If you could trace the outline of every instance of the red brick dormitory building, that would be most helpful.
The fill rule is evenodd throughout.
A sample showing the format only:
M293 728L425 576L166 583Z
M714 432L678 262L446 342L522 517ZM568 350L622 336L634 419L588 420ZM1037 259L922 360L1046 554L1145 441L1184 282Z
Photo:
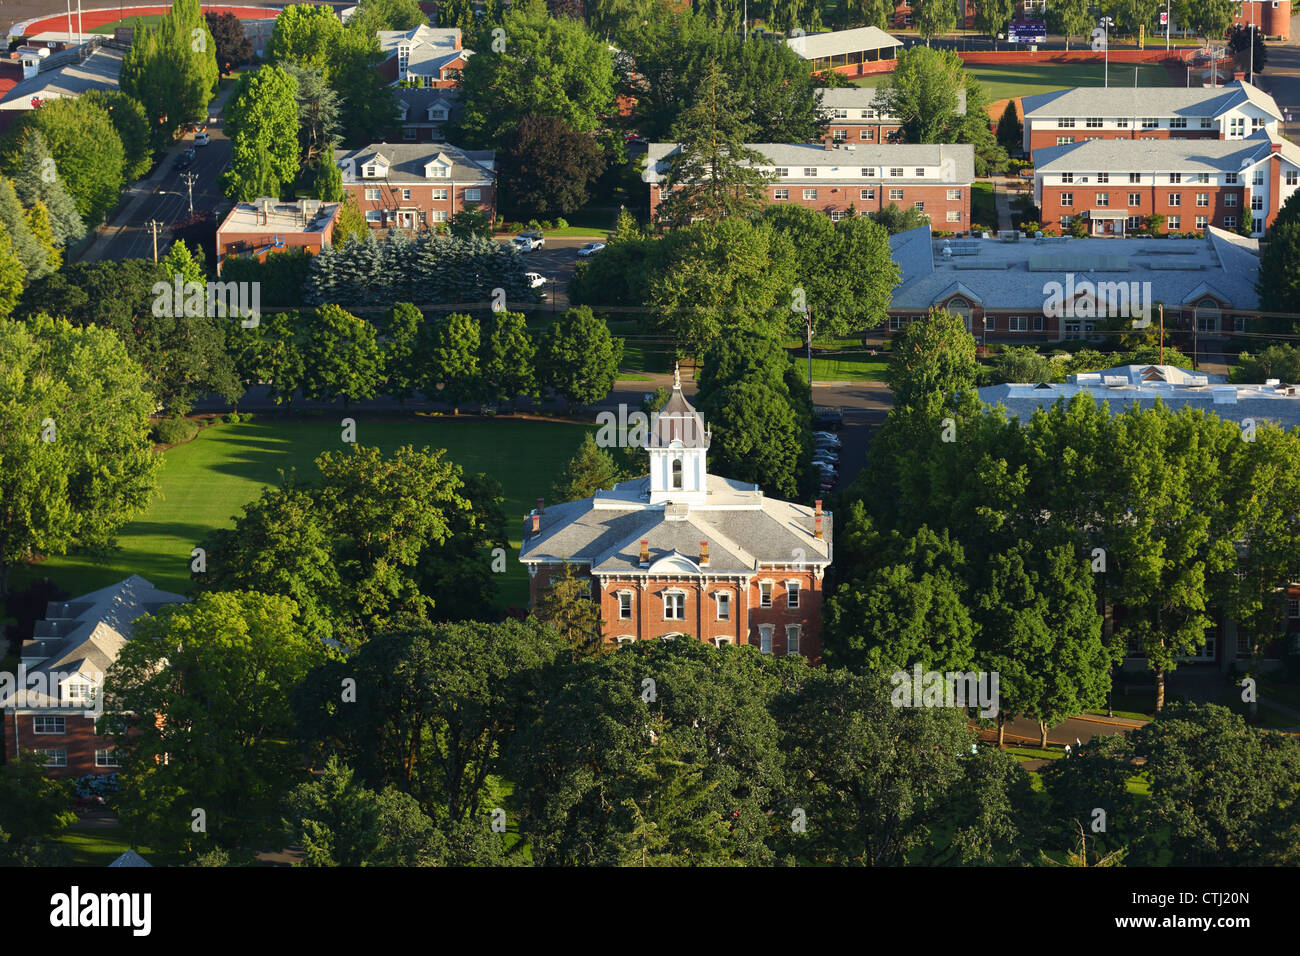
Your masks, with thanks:
M967 144L827 144L750 144L767 162L760 168L772 178L763 188L767 204L793 204L823 211L836 221L848 215L851 206L858 215L880 210L892 205L914 207L928 215L935 229L959 233L970 229L971 184L974 178L974 148ZM650 187L650 212L653 219L665 197L665 178L681 146L670 143L651 143L643 179Z
M672 396L654 420L647 443L650 474L580 500L541 507L525 518L520 558L531 576L531 599L535 603L566 561L591 579L593 596L601 606L606 642L671 639L685 635L716 644L756 645L761 653L802 654L817 662L822 652L821 626L824 572L832 560L832 516L817 506L809 507L768 497L755 485L707 474L705 462L711 436L675 381Z

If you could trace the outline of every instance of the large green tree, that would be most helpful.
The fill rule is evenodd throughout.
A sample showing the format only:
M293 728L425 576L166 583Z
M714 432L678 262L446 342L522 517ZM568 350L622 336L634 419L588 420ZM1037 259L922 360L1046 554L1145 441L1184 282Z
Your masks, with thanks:
M14 566L32 558L66 553L73 548L103 551L113 545L117 531L152 499L159 462L153 455L148 437L148 417L155 407L140 370L114 332L96 327L78 329L66 322L38 315L27 324L0 320L0 353L5 356L5 373L0 378L0 432L7 437L0 445L0 595Z
M198 0L173 0L170 12L154 25L148 26L141 21L135 23L132 43L123 58L120 82L121 91L142 104L151 132L152 146L158 150L172 143L176 131L183 123L205 119L208 105L215 91L218 76L217 45L201 12Z
M278 199L285 186L296 179L299 169L298 137L299 129L298 80L286 71L274 65L267 65L241 74L225 110L226 126L230 134L232 154L231 169L226 173L223 187L229 198L245 203L266 195Z
M378 344L374 326L337 306L325 305L312 312L302 353L304 366L303 388L305 396L316 400L343 399L345 407L356 401L375 397L383 374L383 356Z
M9 174L20 202L28 208L41 201L49 212L51 231L56 245L63 247L75 242L85 233L85 226L65 183L58 175L57 163L50 152L48 144L40 130L33 127L24 130L0 144L0 169Z
M887 378L897 404L906 405L930 397L948 397L956 391L974 388L978 368L975 356L975 343L962 318L944 310L934 309L923 319L906 324L893 338Z
M122 141L107 110L84 98L60 98L44 103L40 109L23 112L5 136L4 166L7 173L13 174L21 161L18 157L25 137L32 131L41 133L54 165L41 165L37 176L56 176L73 199L77 212L86 223L97 225L118 202L124 181L125 155Z
M448 401L453 407L453 414L458 414L460 404L481 394L479 361L480 339L480 326L477 319L465 313L452 313L424 324L426 335L421 347L423 359L423 375L421 379L421 390L427 398Z
M552 18L541 0L512 4L504 22L506 42L479 48L465 66L461 83L465 106L457 127L465 143L483 147L499 145L522 116L554 116L579 133L592 133L605 125L602 118L614 112L614 72L608 45L591 34L584 23L567 17Z
M579 306L568 310L558 319L542 339L537 351L538 380L565 398L571 404L591 404L603 399L614 385L623 356L623 340L612 337L604 320L596 316L589 307Z
M502 208L524 219L557 213L568 215L587 203L590 190L605 168L605 158L599 143L591 134L577 131L556 116L524 116L504 134L497 164L497 175L502 194Z
M158 849L195 852L212 847L256 851L258 840L278 831L278 804L286 786L303 776L299 757L288 743L295 733L290 694L325 655L324 645L301 629L292 600L253 592L201 594L192 602L169 606L136 622L134 637L121 651L107 679L106 706L118 717L113 737L122 757L120 814L134 842Z

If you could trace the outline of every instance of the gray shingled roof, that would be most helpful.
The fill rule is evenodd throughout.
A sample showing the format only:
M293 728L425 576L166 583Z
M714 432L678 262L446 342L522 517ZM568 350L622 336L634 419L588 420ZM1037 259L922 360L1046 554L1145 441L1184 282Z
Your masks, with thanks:
M1103 171L1122 174L1128 172L1239 172L1267 157L1275 140L1263 129L1241 140L1195 139L1098 139L1036 149L1033 154L1036 173L1084 172Z
M1022 97L1023 116L1030 118L1055 117L1119 117L1218 116L1247 102L1253 103L1277 120L1282 120L1281 112L1272 96L1245 81L1235 81L1222 87L1182 88L1174 87L1079 87Z
M967 184L975 179L973 146L966 144L854 144L854 149L828 149L819 144L785 144L760 143L747 145L766 157L770 166L799 170L805 167L817 167L823 172L818 178L806 178L796 175L781 178L780 183L806 183L852 181L868 183L889 179L885 176L865 177L861 174L862 167L874 167L881 175L891 166L901 166L910 172L913 167L948 168L950 175L942 177L904 177L898 182L923 184L928 183ZM646 168L642 178L647 183L661 182L680 146L673 143L650 143L648 149Z
M144 614L153 614L166 605L186 601L186 597L157 589L140 575L132 575L122 581L67 602L51 602L47 608L46 619L36 623L33 637L22 644L21 659L30 674L79 673L89 676L106 673L131 635L135 621ZM43 703L56 703L46 698Z
M1259 301L1254 286L1259 265L1258 242L1211 226L1203 240L1146 238L1025 239L1009 243L994 239L956 240L976 254L942 257L943 241L933 241L929 225L890 236L891 252L903 276L891 299L891 311L921 314L959 290L971 301L990 310L1024 310L1026 315L1041 315L1046 302L1045 283L1056 282L1066 285L1072 273L1076 289L1081 283L1149 282L1151 300L1173 305L1190 304L1209 294L1227 307L1255 309Z
M62 68L40 73L33 77L19 81L0 100L0 109L30 110L32 98L50 99L76 97L93 90L117 91L124 53L121 49L101 47L79 64L70 64Z
M382 155L389 163L388 176L372 180L376 182L438 184L424 175L425 166L441 154L451 165L451 180L458 183L494 182L495 150L474 151L463 150L445 143L406 143L398 144L380 143L349 150L335 150L335 161L345 169L344 183L362 183L371 181L361 176L362 169L375 155ZM350 178L346 173L348 159L352 161L356 176Z
M829 512L823 513L823 539L814 538L814 508L763 496L753 485L708 475L708 494L722 504L686 507L682 505L649 506L649 477L621 483L592 497L546 507L538 534L531 533L531 519L526 517L520 559L526 563L569 561L590 565L594 573L644 573L639 564L641 539L648 539L651 564L675 554L697 561L700 541L710 542L709 573L752 573L760 563L793 562L800 557L810 565L830 564L833 518Z
M836 88L820 88L815 91L820 106L825 109L880 109L877 101L878 87L865 87L849 86ZM958 90L958 114L964 115L966 110L966 90ZM860 118L850 115L850 119Z

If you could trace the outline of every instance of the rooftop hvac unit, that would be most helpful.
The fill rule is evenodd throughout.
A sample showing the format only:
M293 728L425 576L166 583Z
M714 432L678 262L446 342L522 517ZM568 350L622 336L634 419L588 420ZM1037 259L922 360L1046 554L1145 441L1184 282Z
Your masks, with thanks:
M1281 384L1280 379L1276 378L1271 378L1266 380L1265 384L1266 386L1275 387L1279 386Z
M1213 404L1217 405L1226 404L1237 404L1237 390L1235 386L1217 386L1212 390L1213 400Z
M1017 230L1003 230L998 232L998 238L1004 242L1015 242L1020 240L1020 232Z
M1101 384L1101 377L1100 373L1080 373L1076 375L1076 385L1082 385Z
M1204 375L1190 375L1187 380L1187 384L1191 387L1204 387L1208 385L1208 377Z
M1107 375L1103 377L1103 384L1107 387L1121 387L1129 384L1127 377L1122 375Z

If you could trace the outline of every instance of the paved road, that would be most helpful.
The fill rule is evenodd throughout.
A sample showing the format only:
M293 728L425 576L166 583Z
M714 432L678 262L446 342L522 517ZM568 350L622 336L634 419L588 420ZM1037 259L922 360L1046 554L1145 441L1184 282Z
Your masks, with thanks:
M190 196L182 171L175 168L175 159L187 148L193 146L193 133L172 147L148 177L130 188L106 225L99 230L99 237L79 256L79 261L116 260L131 258L150 258L153 254L153 236L147 225L153 219L163 224L158 235L158 253L163 254L171 241L170 226L189 216ZM209 146L195 148L195 159L188 171L196 176L193 187L193 206L196 211L213 209L219 213L230 206L218 185L218 176L231 159L231 145L221 128L220 111L234 86L230 86L215 99L208 110L213 120L207 125L211 140Z

